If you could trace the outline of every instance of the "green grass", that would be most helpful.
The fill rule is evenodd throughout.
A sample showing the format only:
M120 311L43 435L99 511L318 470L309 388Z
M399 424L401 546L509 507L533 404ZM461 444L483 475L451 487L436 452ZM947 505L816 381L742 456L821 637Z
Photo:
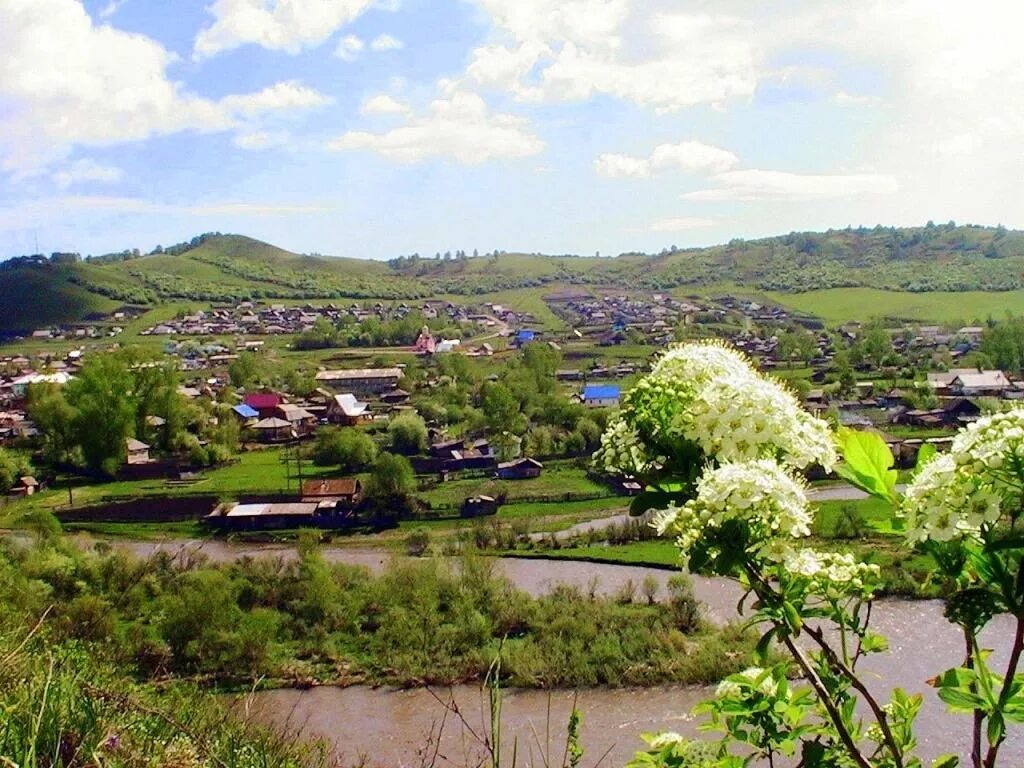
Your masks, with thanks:
M669 540L652 540L654 541L634 542L618 545L593 545L553 549L514 551L514 557L539 557L551 559L577 560L628 565L674 568L679 568L679 553L674 543Z
M15 330L28 331L47 326L77 321L92 313L104 313L112 311L119 303L89 291L69 281L71 269L59 266L49 266L44 268L28 269L0 270L0 296L4 297L0 304L0 330Z
M876 317L957 325L985 319L989 316L998 318L1009 312L1016 314L1024 313L1024 291L985 292L981 291L913 293L881 290L870 288L837 288L799 293L764 292L764 295L780 305L821 318L830 324L839 324L851 321L866 321Z
M526 500L540 496L556 495L569 493L580 494L605 494L609 491L606 486L597 483L587 477L586 470L565 464L560 465L553 462L547 465L540 477L524 480L506 481L495 481L484 478L451 481L439 484L435 487L418 494L423 500L435 505L460 503L466 498L494 487L495 482L499 482L507 492L509 501Z
M120 498L160 497L205 494L229 497L246 494L298 493L299 481L294 460L284 463L285 452L280 449L267 449L241 453L237 463L205 472L200 481L190 484L171 484L164 480L95 482L82 478L72 478L73 505L77 507ZM39 509L51 511L68 506L67 482L62 481L54 488L11 504L4 510L13 516L26 512ZM317 467L305 459L302 464L302 480L336 475L335 471Z

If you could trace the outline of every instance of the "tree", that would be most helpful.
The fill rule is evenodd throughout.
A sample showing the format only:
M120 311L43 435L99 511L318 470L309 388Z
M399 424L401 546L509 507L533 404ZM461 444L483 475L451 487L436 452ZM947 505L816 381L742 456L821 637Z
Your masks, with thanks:
M864 338L864 353L876 366L881 364L884 359L893 352L892 340L889 334L882 325L876 323L869 328Z
M399 416L392 420L388 426L388 433L393 451L405 455L413 455L425 452L428 447L428 432L424 420L417 414L408 413Z
M364 490L366 498L370 504L378 510L397 513L411 509L416 485L415 476L410 462L403 456L386 452L379 454L365 483Z
M8 493L20 477L30 474L30 470L21 458L1 448L0 449L0 495Z
M481 407L487 424L491 432L498 433L508 432L515 434L519 434L525 429L526 421L521 411L520 401L514 396L509 388L500 382L489 382L483 387Z
M338 465L343 473L353 473L363 471L372 464L377 456L377 447L373 440L365 433L353 428L330 428L319 431L313 453L313 459L316 464L321 466Z
M137 406L132 397L126 395L126 384L133 378L122 358L114 353L90 357L77 376L65 386L67 400L75 407L75 417L72 423L73 432L86 466L91 470L113 476L123 461L126 451L125 441L134 433Z
M247 388L258 381L260 373L260 366L255 352L243 352L228 366L228 374L232 385L237 388Z
M42 436L44 460L52 464L58 464L66 462L77 463L79 459L74 428L77 415L76 409L70 404L61 388L53 384L30 385L28 392L28 413Z

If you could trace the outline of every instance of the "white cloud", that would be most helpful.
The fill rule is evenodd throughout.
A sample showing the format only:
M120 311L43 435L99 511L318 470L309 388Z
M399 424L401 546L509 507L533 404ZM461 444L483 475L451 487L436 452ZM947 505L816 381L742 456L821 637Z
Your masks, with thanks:
M219 104L231 114L247 117L252 117L268 112L287 111L317 107L330 103L331 99L311 88L297 81L283 81L253 93L227 96Z
M258 131L243 132L235 135L232 140L233 144L242 149L253 151L265 150L287 145L290 141L289 133L282 131Z
M683 199L694 201L746 201L765 200L804 201L892 194L899 190L899 184L892 176L876 174L835 174L829 175L801 174L777 171L750 169L725 172L711 177L720 187L700 190L684 194Z
M4 22L0 26L0 114L0 170L26 176L66 156L74 146L103 146L184 131L215 132L236 129L240 118L311 106L322 101L312 90L293 82L277 84L254 94L235 95L216 101L193 94L168 77L167 70L175 57L151 38L95 24L76 0L4 0Z
M346 61L352 61L365 49L365 44L363 40L357 36L353 35L347 35L340 40L334 52L334 56Z
M106 19L114 15L127 0L110 0L107 4L99 13L101 18Z
M730 169L739 163L739 158L733 153L723 149L697 141L685 141L677 144L664 144L657 146L649 158L639 158L621 154L607 153L600 155L594 162L595 171L600 175L612 178L619 177L648 177L658 172L668 170L680 170L710 174L721 173Z
M751 97L756 89L760 64L764 54L756 25L747 20L722 13L643 12L644 6L625 0L475 0L508 40L483 46L473 51L467 75L482 84L507 89L524 102L546 99L583 100L604 93L665 112L700 103L713 103L736 97Z
M380 34L371 41L370 46L373 51L387 51L396 50L404 48L404 43L400 40L388 34Z
M466 165L474 165L498 158L524 157L539 154L543 149L544 143L528 130L525 120L515 116L490 112L485 102L475 94L459 92L449 98L434 100L425 114L408 116L403 125L382 133L355 131L348 132L329 142L328 148L334 150L368 150L398 162L414 163L435 157L447 157Z
M714 226L717 222L711 218L689 217L675 217L673 218L666 218L654 221L649 227L650 231L659 232L678 232Z
M208 10L214 17L214 23L200 31L194 42L194 57L205 58L247 44L255 44L271 50L279 50L294 54L324 42L337 30L350 23L374 5L374 0L215 0Z
M361 115L406 115L411 113L411 108L406 104L386 94L378 94L366 100L362 105L360 111Z
M121 169L115 167L102 165L89 158L82 158L53 174L52 179L59 189L66 189L73 185L85 182L92 182L111 183L119 181L123 175Z

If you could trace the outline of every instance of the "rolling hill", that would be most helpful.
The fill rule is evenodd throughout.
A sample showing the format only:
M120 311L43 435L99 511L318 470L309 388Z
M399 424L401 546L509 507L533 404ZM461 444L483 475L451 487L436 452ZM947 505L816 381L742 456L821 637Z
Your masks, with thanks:
M954 310L969 318L1024 307L1024 231L949 224L910 228L851 228L820 233L799 233L696 249L666 249L658 254L633 253L607 258L511 253L452 259L398 258L391 262L299 255L244 236L215 234L199 237L170 253L73 263L0 262L0 333L22 332L45 325L68 323L127 304L151 306L170 301L235 302L246 299L419 299L437 295L475 295L572 285L587 285L659 290L728 286L748 290L837 322L835 310L933 320L949 314L944 297L961 297L977 308L960 301Z

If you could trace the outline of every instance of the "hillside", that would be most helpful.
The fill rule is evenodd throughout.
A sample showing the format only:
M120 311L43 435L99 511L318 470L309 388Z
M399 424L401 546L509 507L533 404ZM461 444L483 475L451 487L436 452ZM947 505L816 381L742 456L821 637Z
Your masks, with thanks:
M1001 298L976 309L979 315L1023 305L1018 291L1024 290L1024 232L994 228L930 224L924 227L832 230L824 233L799 233L696 249L666 249L657 255L635 253L603 258L506 253L459 259L399 258L391 262L299 255L241 235L206 235L169 253L64 264L0 263L0 332L21 332L45 325L71 322L125 303L150 306L169 301L235 302L247 299L418 299L439 295L475 295L567 285L590 285L665 290L727 285L762 293L782 303L816 313L831 320L838 319L827 309L837 297L826 289L872 289L881 303L877 313L900 315L904 293L935 296L939 305L944 301L937 292L1000 292ZM929 319L932 302L904 316ZM957 310L972 314L975 308L960 306Z

